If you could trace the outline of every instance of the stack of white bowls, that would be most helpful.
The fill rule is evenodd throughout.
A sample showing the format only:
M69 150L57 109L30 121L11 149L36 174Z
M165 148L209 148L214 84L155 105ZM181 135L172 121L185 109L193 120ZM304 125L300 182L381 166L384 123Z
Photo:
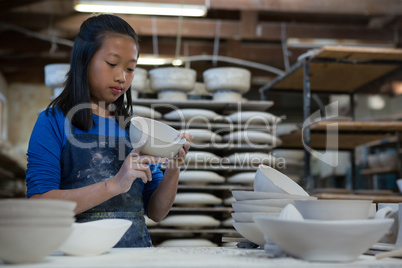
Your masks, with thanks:
M75 202L58 200L26 199L5 199L0 201L0 260L6 263L12 263L16 264L23 263L34 263L39 261L60 247L67 239L72 231L72 225L75 220L74 216Z
M206 90L212 93L214 101L231 102L242 101L242 95L246 93L250 90L251 82L251 72L246 69L234 67L220 67L209 69L203 72L203 77L205 85Z
M232 203L233 211L232 216L234 220L233 226L238 232L238 233L251 242L263 248L267 242L264 238L264 234L257 227L253 220L253 216L260 215L278 217L284 207L289 204L294 204L294 200L316 199L316 197L312 197L290 178L275 169L265 165L260 165L255 175L254 182L254 191L233 191L232 193L236 201Z
M158 93L158 99L164 100L175 101L183 101L187 100L187 94L194 89L195 84L196 80L196 71L192 69L187 68L175 67L165 67L161 68L156 68L149 71L150 83L151 88L153 91Z

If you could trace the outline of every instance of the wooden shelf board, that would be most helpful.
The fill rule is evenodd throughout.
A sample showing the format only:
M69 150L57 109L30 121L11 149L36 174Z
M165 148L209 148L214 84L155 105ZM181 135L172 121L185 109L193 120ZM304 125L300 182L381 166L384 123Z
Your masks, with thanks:
M161 110L172 110L176 108L189 108L206 109L216 111L237 111L239 110L246 111L250 110L255 111L265 111L274 105L272 101L257 101L235 102L221 102L209 100L197 100L175 101L168 101L156 99L138 99L133 101L133 105L141 105L151 107L158 111Z
M205 122L201 123L193 122L186 122L174 121L160 120L160 122L164 123L179 130L184 130L192 128L195 129L199 128L202 129L207 129L214 130L218 129L220 130L218 134L235 130L245 130L243 129L252 130L256 130L265 132L272 133L272 126L270 125L268 126L263 124L259 125L255 124L249 124L247 125L239 123L232 123L234 124L219 122L221 123L215 122L217 123L211 122L207 124Z
M402 195L373 195L353 194L336 194L326 193L323 193L319 194L315 194L314 196L318 197L320 199L340 199L361 200L373 200L374 203L401 203L402 201Z
M385 146L389 145L393 145L394 148L397 141L399 139L395 136L391 136L393 137L386 137L388 138L373 141L363 145L367 147Z
M364 175L384 174L387 173L396 173L398 172L395 168L383 167L385 168L380 168L364 169L360 170L360 173Z
M253 188L252 186L232 185L185 185L179 184L178 187L178 189L189 190L224 190L228 191L241 190L253 190Z
M337 124L338 131L343 132L380 132L382 133L387 132L391 132L402 131L402 122L392 121L385 122L359 121L322 121L314 123L310 126L311 131L326 131L327 127L329 127L334 124Z
M313 60L310 64L310 83L312 92L317 91L332 93L350 93L361 87L373 82L391 72L401 67L399 64L402 59L402 49L379 49L355 47L324 47L309 58ZM286 73L275 80L269 89L278 90L303 90L303 65L298 61L292 68L293 72ZM356 64L344 63L339 63L314 62L314 59L331 59L339 61L343 60L356 62ZM357 64L360 62L374 61L395 61L395 65L379 64Z
M339 133L338 138L338 148L331 142L334 137L331 135L327 135L327 133L316 133L312 132L310 138L310 146L315 149L335 149L348 150L352 150L359 146L375 140L384 139L390 136L387 134L379 134L375 133L362 135L363 134L349 134ZM278 149L287 148L304 148L302 141L301 131L297 131L287 135L280 136L283 143ZM331 138L327 148L327 138Z
M257 152L268 152L275 148L274 146L270 145L254 144L256 145L242 144L231 144L228 143L224 144L191 144L191 149L193 149L205 151L215 151L236 152L246 152L250 151Z
M233 212L233 208L231 207L180 207L175 205L169 210L172 212L229 212L229 213Z
M230 228L210 229L190 229L192 228L186 229L165 228L148 228L148 232L152 235L153 234L174 234L172 233L179 234L191 234L196 233L215 234L237 234L237 231L233 228L234 229Z

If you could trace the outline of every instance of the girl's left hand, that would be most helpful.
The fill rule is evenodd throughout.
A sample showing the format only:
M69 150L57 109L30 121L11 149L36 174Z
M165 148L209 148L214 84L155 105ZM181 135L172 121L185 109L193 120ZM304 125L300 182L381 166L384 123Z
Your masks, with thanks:
M172 170L173 169L180 169L181 166L184 162L187 154L190 148L190 143L193 139L193 136L188 133L180 133L178 137L187 139L186 140L186 142L176 155L172 158L167 161L167 165L168 169Z

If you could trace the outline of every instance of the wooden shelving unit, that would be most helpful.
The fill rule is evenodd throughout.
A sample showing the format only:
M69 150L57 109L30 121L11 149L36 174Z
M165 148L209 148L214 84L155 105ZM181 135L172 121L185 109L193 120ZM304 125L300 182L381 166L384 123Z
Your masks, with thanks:
M354 47L328 46L307 53L284 74L279 76L270 83L260 89L262 101L266 99L266 93L270 91L285 92L302 92L304 104L303 113L304 123L310 118L311 93L322 94L349 94L351 101L351 117L354 118L354 103L353 98L356 93L377 93L379 85L402 68L402 49L389 49ZM331 143L327 144L328 133L326 131L329 124L338 125L339 131L333 135L331 139L337 139L339 146L335 149L353 150L356 146L376 140L386 138L400 132L402 127L402 122L345 122L332 120L315 123L305 126L302 137L301 131L282 137L283 143L286 147L300 148L331 149ZM306 151L305 156L304 187L309 191L314 185L310 167L310 154Z

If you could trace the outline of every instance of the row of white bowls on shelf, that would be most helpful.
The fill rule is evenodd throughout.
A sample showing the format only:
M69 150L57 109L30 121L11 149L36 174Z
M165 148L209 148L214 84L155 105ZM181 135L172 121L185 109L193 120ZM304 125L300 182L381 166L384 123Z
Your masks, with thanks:
M141 92L158 92L158 99L182 100L186 100L188 93L192 92L205 95L212 92L214 101L242 101L242 94L249 91L251 84L251 72L244 68L230 67L221 67L209 69L203 72L204 83L196 83L196 71L188 68L174 67L169 67L155 68L149 71L136 67L135 74L132 84L132 89Z
M180 132L173 128L159 121L144 117L132 117L129 131L130 135L130 139L134 148L139 146L143 146L142 153L144 154L170 158L174 156L185 143L185 139L179 137ZM194 162L199 162L197 161L205 162L205 158L210 158L216 161L221 159L212 153L206 152L202 155L198 154L201 160L196 159L193 155ZM263 157L271 161L274 157L266 153ZM280 143L280 139L276 139L272 142ZM233 162L237 159L232 160L229 156L228 162Z
M387 152L382 152L375 154L369 154L368 157L368 166L371 168L385 168L394 169L396 170L398 166L399 157L397 152L389 151Z
M51 199L5 199L0 201L0 215L2 215L0 222L0 261L11 264L36 263L42 260L43 258L57 250L69 255L87 256L94 255L99 255L117 244L120 239L131 225L131 221L123 219L107 219L82 223L75 223L74 210L76 206L76 202Z
M380 240L392 225L394 219L368 219L370 211L374 208L371 200L318 200L314 197L309 196L303 189L292 180L280 172L267 166L260 166L256 174L254 184L254 191L232 191L236 201L232 204L234 211L232 215L235 221L233 225L238 232L247 239L265 249L268 254L287 254L291 256L311 261L325 261L338 262L355 260L375 243Z
M186 100L189 92L194 91L199 94L212 93L214 101L242 101L242 94L249 91L251 83L251 72L247 69L235 67L219 67L209 69L203 72L204 83L196 83L196 71L190 68L174 67L169 67L155 68L149 71L140 67L136 67L134 71L134 78L131 85L133 92L157 92L160 99L181 100ZM45 66L45 84L52 89L63 88L67 74L70 68L70 64L50 64Z

